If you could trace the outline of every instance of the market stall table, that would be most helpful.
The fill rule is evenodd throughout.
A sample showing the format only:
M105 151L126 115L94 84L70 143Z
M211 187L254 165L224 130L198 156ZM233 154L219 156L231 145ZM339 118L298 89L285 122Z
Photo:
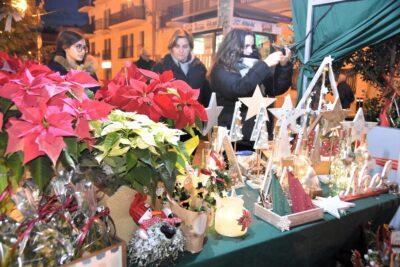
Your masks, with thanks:
M234 238L222 237L212 230L208 235L203 251L198 254L187 253L178 260L177 266L244 266L335 266L335 256L343 249L355 249L354 244L359 240L361 233L361 226L368 221L372 221L377 225L390 221L400 203L400 196L392 194L386 194L376 197L372 197L355 201L356 207L349 209L348 213L339 220L326 213L323 220L297 227L284 233L253 215L253 222L244 238ZM246 207L253 212L253 204L257 197L257 191L246 188L237 192L244 195Z

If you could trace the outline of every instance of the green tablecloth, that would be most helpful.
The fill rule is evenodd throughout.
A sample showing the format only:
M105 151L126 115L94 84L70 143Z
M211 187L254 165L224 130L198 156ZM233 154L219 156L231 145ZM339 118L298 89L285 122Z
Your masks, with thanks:
M350 209L348 213L339 220L326 213L323 220L297 227L283 233L272 226L253 215L253 221L246 235L240 238L234 238L222 237L212 230L208 235L203 251L198 254L185 253L177 262L178 266L286 266L328 266L334 262L335 255L343 248L354 248L353 244L359 239L361 232L361 224L372 220L376 224L381 224L389 221L395 213L400 202L399 195L386 194L378 197L372 197L355 201L356 206ZM252 206L257 196L254 190L246 188L238 192L244 195L246 206L249 210L254 211Z

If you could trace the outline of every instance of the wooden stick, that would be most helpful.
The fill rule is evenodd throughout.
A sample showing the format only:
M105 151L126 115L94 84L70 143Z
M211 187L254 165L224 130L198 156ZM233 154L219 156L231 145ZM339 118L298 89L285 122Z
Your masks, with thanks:
M261 155L260 151L261 151L260 149L256 149L256 162L257 174L256 178L257 182L259 180L260 170L260 158L261 157L260 153Z

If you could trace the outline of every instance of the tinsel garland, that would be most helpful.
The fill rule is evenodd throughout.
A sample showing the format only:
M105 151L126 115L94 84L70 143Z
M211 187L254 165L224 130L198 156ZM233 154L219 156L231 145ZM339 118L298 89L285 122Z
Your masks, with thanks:
M157 223L147 229L148 239L141 238L137 232L128 244L127 254L129 266L157 266L168 261L175 261L178 257L180 252L184 251L185 240L182 232L178 227L174 236L170 240L160 230L163 223Z

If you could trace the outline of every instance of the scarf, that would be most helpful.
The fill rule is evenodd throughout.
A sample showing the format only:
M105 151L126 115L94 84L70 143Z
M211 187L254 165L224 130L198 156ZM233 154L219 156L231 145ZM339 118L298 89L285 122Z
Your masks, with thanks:
M96 69L95 67L96 63L94 58L91 56L86 56L85 61L84 60L83 64L77 64L74 66L68 62L68 60L62 56L56 55L53 60L61 65L68 71L72 69L75 70L83 70L88 72L92 74L95 73Z
M190 53L188 61L184 62L181 62L177 60L177 59L172 56L172 53L171 56L175 64L179 67L180 67L182 71L185 75L186 76L189 70L190 64L193 62L194 58Z

